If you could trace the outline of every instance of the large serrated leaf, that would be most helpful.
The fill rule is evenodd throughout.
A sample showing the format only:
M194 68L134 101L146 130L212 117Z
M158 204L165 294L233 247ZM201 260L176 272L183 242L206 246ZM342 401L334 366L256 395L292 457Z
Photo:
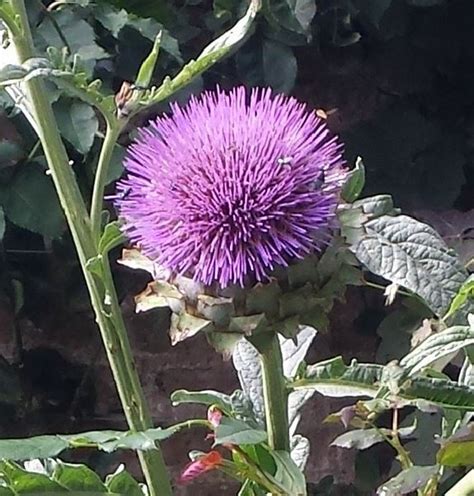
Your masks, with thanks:
M410 375L415 374L439 359L451 355L464 348L474 345L474 330L468 326L454 326L443 331L428 338L400 361L400 365L409 372Z
M364 226L366 233L355 245L352 249L356 256L370 271L412 291L424 299L433 312L440 316L444 315L452 300L467 277L467 273L454 252L450 250L440 236L429 226L407 216L383 216L377 219L367 222Z
M373 364L361 364L353 361L349 366L345 365L341 357L337 357L308 367L305 377L292 382L289 386L295 389L313 389L326 396L335 397L374 397L379 393L384 366ZM456 409L465 411L474 410L474 388L457 384L456 382L444 379L413 376L410 380L401 385L397 394L400 398L410 402L416 407L420 399L448 409Z
M241 340L237 344L234 350L233 357L233 362L238 374L239 380L243 390L246 395L252 403L255 416L259 422L263 425L265 417L263 394L263 386L261 374L261 365L258 353L254 346L246 340ZM311 343L316 335L316 330L308 326L302 327L295 340L287 339L280 337L280 344L282 349L283 365L284 373L286 377L290 377L294 375L299 365L304 358ZM298 412L306 401L312 396L313 392L307 392L295 391L289 395L288 404L290 426L298 416ZM297 428L293 424L292 429Z
M310 444L309 440L305 437L298 434L291 437L291 443L290 454L292 459L298 468L303 471L306 465L310 452Z

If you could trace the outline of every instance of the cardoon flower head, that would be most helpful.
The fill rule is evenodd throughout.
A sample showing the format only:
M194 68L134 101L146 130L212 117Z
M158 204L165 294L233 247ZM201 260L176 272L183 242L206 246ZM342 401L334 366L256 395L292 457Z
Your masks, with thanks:
M335 137L331 137L325 123L294 98L274 94L268 89L255 89L248 91L242 86L227 93L219 89L191 99L187 106L172 105L172 114L159 117L148 127L140 130L138 139L129 147L125 162L126 176L118 185L119 195L116 205L125 223L125 230L131 241L139 245L143 253L174 273L191 275L195 280L208 285L217 283L223 288L232 284L244 285L247 280L265 281L276 266L286 266L293 259L300 258L320 248L325 239L323 235L334 219L340 186L345 176L342 148Z

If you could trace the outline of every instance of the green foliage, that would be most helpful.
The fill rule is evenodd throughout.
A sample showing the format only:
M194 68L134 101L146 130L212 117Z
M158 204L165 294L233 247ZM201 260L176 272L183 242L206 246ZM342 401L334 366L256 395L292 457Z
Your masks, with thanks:
M0 496L7 496L66 493L72 496L98 496L102 494L109 494L117 496L143 496L144 494L139 485L121 465L116 472L106 477L105 484L98 475L85 465L65 463L58 460L47 459L43 461L35 460L33 465L27 465L23 467L11 461L0 462Z
M68 99L63 99L54 106L56 118L64 138L73 145L76 150L82 154L87 154L92 147L95 135L98 131L99 125L97 117L92 107L82 102L74 102Z
M465 281L467 274L456 254L450 251L439 235L429 226L406 216L383 216L364 224L365 233L352 249L357 258L372 272L390 281L406 288L421 296L435 314L442 316L448 309L451 301Z
M55 457L67 449L90 447L109 453L119 449L146 450L153 449L156 441L160 441L168 438L189 425L185 424L177 424L166 429L156 428L140 432L126 431L94 431L76 434L60 435L45 435L22 439L0 439L0 459L15 460L17 461Z
M398 475L382 485L379 489L379 494L383 494L387 496L395 496L409 494L416 490L425 486L433 477L437 475L439 468L438 466L427 466L423 467L419 466L414 466L401 471Z
M66 226L63 214L50 176L46 174L44 167L38 163L31 163L20 168L12 177L9 183L0 187L0 203L7 218L18 226L51 238L57 238L63 233Z
M224 417L219 424L215 431L215 445L224 444L234 444L239 445L258 444L266 441L267 435L265 431L254 429L242 421L225 417Z
M365 185L365 168L361 158L359 156L356 160L355 167L348 173L346 181L342 189L341 195L343 200L349 203L351 203L358 199Z
M470 423L461 428L453 435L442 441L442 445L437 454L437 459L438 463L448 467L470 466L474 465L474 448L473 425L474 424Z
M289 384L291 388L300 389L313 389L324 395L332 397L344 397L348 396L363 397L378 397L381 392L390 385L390 377L387 373L387 369L380 365L372 364L358 364L355 360L347 367L341 358L337 357L323 362L308 366L303 376L297 378ZM412 405L424 407L424 401L444 408L468 411L474 407L474 388L462 386L450 380L419 375L413 375L409 381L407 379L409 374L408 370L402 369L403 373L401 382L397 384L395 389L391 384L391 391L385 391L384 395L391 394ZM419 404L417 400L424 400Z

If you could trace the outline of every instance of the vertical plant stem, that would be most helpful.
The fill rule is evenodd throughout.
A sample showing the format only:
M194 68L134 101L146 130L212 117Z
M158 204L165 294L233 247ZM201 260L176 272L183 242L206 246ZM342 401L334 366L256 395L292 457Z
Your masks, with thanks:
M288 412L288 396L283 368L283 362L280 344L277 333L273 333L267 338L257 347L260 353L262 372L265 412L269 446L276 450L290 451L289 437Z
M100 329L109 362L129 427L133 430L140 431L152 427L152 422L135 367L122 315L120 309L108 262L104 262L104 277L102 281L86 269L87 262L97 255L97 238L93 236L90 219L73 172L68 162L68 156L58 130L55 118L43 84L39 79L31 79L25 85L33 116L38 126L38 132L58 196L68 222L83 271L98 325ZM151 496L168 496L172 494L171 488L161 451L157 449L138 454ZM23 0L9 0L19 22L19 28L10 32L21 63L33 56L33 44L25 7Z
M403 469L407 469L413 466L413 463L410 458L409 454L402 444L399 437L398 428L399 416L397 408L394 408L392 414L392 434L391 443L392 447L396 450L398 459Z
M123 128L123 123L117 119L114 123L107 119L105 137L102 146L95 175L91 204L91 223L93 236L95 240L99 241L101 230L101 218L105 185L109 166L117 140Z

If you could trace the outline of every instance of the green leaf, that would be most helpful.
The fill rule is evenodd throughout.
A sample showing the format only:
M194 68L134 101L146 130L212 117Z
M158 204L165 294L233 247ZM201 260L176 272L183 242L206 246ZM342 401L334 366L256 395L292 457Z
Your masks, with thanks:
M454 326L443 331L428 338L400 361L400 365L412 375L415 374L439 359L455 353L461 349L474 345L474 330L468 326Z
M424 405L417 400L425 400L446 409L451 409L465 411L469 411L474 409L474 387L461 386L452 381L440 379L417 377L409 381L407 386L403 387L400 393L400 397L412 400L412 404L418 408L423 409Z
M381 496L398 496L411 493L417 489L426 485L433 476L437 475L439 468L436 464L433 466L416 466L403 470L395 477L391 479L379 487L377 494Z
M288 93L293 89L295 83L297 72L297 62L291 47L273 39L259 39L249 42L236 53L236 64L239 77L249 86L269 86L277 92Z
M249 444L258 444L267 441L267 435L265 431L254 429L245 422L227 417L223 417L215 432L215 445L228 444L244 445Z
M137 481L125 470L123 465L120 465L114 473L106 477L106 485L109 492L118 494L122 494L128 496L143 496L144 494L139 485Z
M407 216L383 216L364 224L365 234L351 249L359 260L372 272L388 280L412 291L424 299L433 312L440 316L444 315L449 307L451 301L467 277L467 273L454 252L448 248L439 235L429 226Z
M380 379L382 373L383 367L379 365L371 364L359 364L353 360L349 366L345 365L341 357L334 358L307 367L304 379L297 380L291 385L296 388L303 387L311 387L323 395L332 397L363 396L373 396L378 389L376 384Z
M190 391L182 389L173 392L170 397L173 406L189 403L194 403L203 404L207 406L215 405L222 410L229 413L232 411L232 407L231 398L226 394L215 391L208 390L200 391Z
M107 2L117 7L126 9L129 12L141 17L151 17L160 20L166 19L169 14L170 5L166 1L160 0L107 0Z
M39 459L55 457L68 448L68 441L56 435L45 435L22 439L0 439L0 459L20 460Z
M6 167L17 164L21 159L25 157L25 152L18 143L11 141L4 140L0 140L0 168Z
M19 495L25 494L66 492L65 488L56 482L50 479L47 475L29 472L25 470L18 465L10 461L2 461L0 464L0 474L3 474L7 480L10 487Z
M348 449L353 448L360 450L364 450L378 443L385 441L385 439L380 429L372 429L357 429L346 432L336 438L330 445Z
M264 425L265 414L264 410L263 387L261 375L261 362L256 348L247 340L241 340L237 344L234 350L233 357L234 366L238 373L239 381L244 392L252 404L254 416L261 425ZM295 339L286 339L281 336L280 341L282 352L284 373L287 378L293 376L306 355L308 349L316 335L316 330L308 326L300 327L300 329ZM301 392L295 391L290 394L288 400L289 420L290 426L294 420L298 418L298 413L307 400L312 396L312 392Z
M340 356L332 359L308 366L305 377L294 381L289 384L289 388L300 389L311 388L326 396L335 397L346 397L350 396L361 397L375 397L379 391L385 367L373 364L360 364L353 360L347 367ZM474 388L460 385L453 381L435 378L429 378L416 375L404 383L399 385L400 389L396 395L402 399L407 401L416 406L420 399L445 408L459 409L465 411L474 410Z
M142 87L147 88L151 83L156 64L158 59L162 36L162 32L160 30L155 38L153 44L152 49L141 65L137 76L134 84L138 87Z
M267 0L264 4L264 13L268 21L272 24L276 24L288 30L301 34L308 35L309 31L310 25L316 12L316 4L315 0Z
M172 426L164 429L160 428L154 428L141 432L126 432L122 434L117 432L113 439L97 444L97 448L109 453L118 449L147 450L153 449L156 447L155 442L165 440L186 426L185 424L177 424L176 426Z
M152 19L134 18L130 17L127 25L133 28L140 33L143 37L147 38L151 41L154 42L161 31L162 34L160 47L165 51L175 58L178 62L182 63L182 58L177 40L170 35L166 29L164 29L162 25Z
M98 130L98 119L92 107L84 102L79 102L68 99L63 99L54 105L55 114L58 122L59 129L66 140L70 143L82 154L88 153L92 146L96 134Z
M89 468L84 465L66 463L58 460L53 475L53 479L69 490L72 491L93 491L103 493L107 493L107 488L102 482L99 476Z
M446 315L445 314L444 320L453 315L465 304L468 299L474 299L474 274L471 274L459 289L457 294L455 295L453 299Z
M51 238L59 238L66 226L65 219L56 194L51 178L45 174L43 167L38 164L28 164L21 167L9 184L0 191L0 202L8 219L18 226Z
M190 83L193 79L205 71L225 56L243 40L249 31L260 7L260 0L251 0L249 7L245 15L231 29L209 44L201 53L196 60L191 61L183 67L179 73L172 79L167 77L159 88L154 88L149 91L145 92L140 102L140 106L148 106L162 101Z
M114 148L107 173L106 184L109 184L114 181L118 180L121 176L124 170L123 163L124 158L125 154L125 148L117 144Z
M100 254L105 255L110 251L124 242L125 238L120 228L120 221L114 221L109 223L105 226L104 230L99 242L98 250Z
M106 58L107 54L96 42L96 38L94 30L90 24L80 17L79 13L72 9L61 9L51 13L54 17L58 27L63 36L68 42L70 53L79 55L91 73L96 60ZM56 29L51 29L50 23L46 18L35 32L40 41L39 45L43 48L50 46L61 48L65 46L63 39Z
M306 481L302 471L298 467L287 452L281 451L275 451L271 452L276 464L276 472L274 478L281 486L285 488L288 495L299 495L304 496L307 494L306 485Z
M351 204L341 204L338 209L338 217L341 228L341 232L342 236L349 245L354 245L366 236L364 229L364 224L383 215L397 215L400 211L394 208L393 200L390 195L378 195L358 200Z
M298 434L292 436L291 440L291 444L290 453L292 459L298 468L303 471L305 467L310 454L310 444L309 440L305 437Z
M0 439L0 459L23 461L39 458L48 458L55 457L66 449L89 447L98 449L106 452L110 452L120 449L145 450L153 449L156 441L160 441L168 438L186 426L186 424L177 424L166 429L155 428L140 432L128 431L94 431L76 434L60 435L48 435L19 439Z
M354 169L353 169L347 174L347 178L342 188L341 195L344 201L351 203L358 199L364 187L365 183L365 168L363 163L361 157L357 157Z
M462 427L452 436L442 441L442 446L437 454L437 462L442 465L451 467L470 466L474 466L474 425L472 422Z
M116 9L102 3L97 5L94 9L94 15L98 22L102 24L103 27L110 31L113 36L117 37L121 29L128 23L129 19L129 15L125 10L121 9Z

